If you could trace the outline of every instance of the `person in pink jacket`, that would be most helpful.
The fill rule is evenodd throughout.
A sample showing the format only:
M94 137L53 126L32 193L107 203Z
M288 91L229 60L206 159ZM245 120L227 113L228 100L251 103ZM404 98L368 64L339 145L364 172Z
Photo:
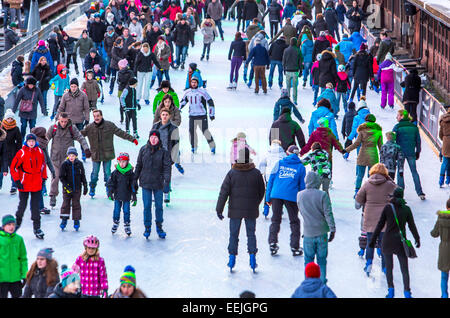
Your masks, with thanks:
M379 80L380 80L382 92L381 99L381 108L385 109L387 100L389 107L394 108L394 72L399 72L403 70L403 68L397 67L393 59L392 54L388 53L385 58L385 59L379 66L378 73L377 75Z
M99 239L92 235L87 237L86 237L83 243L85 250L75 261L74 267L79 268L79 270L81 281L81 292L84 297L98 298L102 297L107 298L108 284L107 275L105 263L103 258L99 256Z
M240 149L246 148L250 151L252 155L256 155L256 152L248 145L246 141L246 137L245 133L241 132L239 132L236 137L231 140L232 144L230 152L230 162L232 166L235 163L238 158L238 154Z

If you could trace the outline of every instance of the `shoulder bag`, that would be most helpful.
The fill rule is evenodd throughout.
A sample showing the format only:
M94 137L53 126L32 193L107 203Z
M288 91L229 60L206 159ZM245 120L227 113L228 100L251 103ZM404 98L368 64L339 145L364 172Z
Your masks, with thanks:
M396 210L393 204L391 202L390 205L393 211L394 217L400 232L401 240L405 253L408 258L417 258L417 255L415 250L410 240L407 240L402 231L400 227L396 213Z

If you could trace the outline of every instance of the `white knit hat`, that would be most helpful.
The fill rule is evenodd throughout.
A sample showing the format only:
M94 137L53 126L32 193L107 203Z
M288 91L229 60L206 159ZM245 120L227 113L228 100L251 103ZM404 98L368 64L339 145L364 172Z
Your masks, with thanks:
M4 114L4 119L6 119L10 118L15 119L15 116L11 109L7 109L5 115Z
M365 100L361 99L358 104L358 106L359 108L364 107L368 107L368 106Z

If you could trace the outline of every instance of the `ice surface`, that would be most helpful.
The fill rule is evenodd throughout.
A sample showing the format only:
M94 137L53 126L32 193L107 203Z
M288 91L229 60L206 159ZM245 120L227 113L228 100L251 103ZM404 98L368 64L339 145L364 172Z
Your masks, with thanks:
M23 224L18 233L24 237L30 265L40 248L53 246L59 264L72 264L83 249L82 241L85 236L95 233L100 239L100 254L105 258L109 280L109 291L113 292L126 265L131 264L136 268L137 283L149 297L236 297L245 289L254 291L258 297L289 297L304 278L304 257L292 257L289 246L290 231L287 216L283 217L279 239L279 256L270 256L267 240L270 221L261 217L257 219L258 263L257 274L252 273L246 248L245 226L241 230L239 252L234 273L230 274L226 266L228 259L227 251L229 227L228 218L221 221L216 217L215 207L221 183L229 168L229 155L230 141L238 131L246 131L250 145L261 155L268 150L268 131L272 122L273 106L280 94L276 80L266 96L261 93L257 96L243 84L241 72L237 91L227 91L230 63L227 59L229 44L234 37L236 23L224 21L225 42L217 40L212 44L210 60L199 62L202 46L201 34L197 31L195 47L189 49L188 63L196 61L204 79L208 79L208 90L216 105L216 119L209 124L217 145L217 154L212 156L205 140L199 131L199 150L192 162L190 152L187 108L182 110L181 139L182 162L186 175L181 175L173 168L171 202L168 208L164 207L164 229L168 232L165 240L158 239L153 225L150 241L141 236L144 231L141 193L138 194L138 205L131 208L131 237L125 236L122 219L118 233L111 235L113 203L106 198L104 187L100 181L94 200L86 196L82 198L82 216L80 232L74 232L72 220L64 233L59 230L59 208L62 202L62 195L57 198L57 208L49 215L42 216L42 228L45 233L45 241L38 240L33 236L29 208L26 212ZM364 261L357 256L361 211L354 209L354 190L356 153L352 153L346 162L339 153L334 152L333 189L330 191L337 231L334 241L330 243L327 270L328 284L339 297L384 297L387 291L386 280L380 269L381 260L376 255L370 279L363 272ZM413 212L423 246L417 251L418 258L410 261L411 290L414 297L440 297L440 273L437 268L438 241L429 235L436 219L436 211L444 208L450 188L438 189L439 159L422 138L422 154L417 164L427 201L422 202L416 195L409 169L405 168L406 191L405 197ZM144 104L138 114L138 125L141 138L138 146L115 137L116 156L121 151L129 152L134 166L140 148L146 141L153 117L151 107ZM368 89L368 105L385 131L391 130L395 123L396 110L381 110L379 106L380 96ZM116 87L113 98L109 96L107 83L104 88L106 96L104 105L98 104L107 120L113 120L120 128L118 102ZM306 136L310 115L313 110L311 87L304 89L299 84L299 110L308 122L301 125ZM17 196L9 196L10 179L6 178L0 196L3 214L15 212L18 202ZM186 71L170 70L173 86L181 98L186 78ZM398 262L395 261L394 276L397 296L402 296L403 287ZM52 121L39 115L38 126L50 127ZM93 166L89 159L85 165L88 179ZM49 108L53 107L53 98L49 92ZM157 94L153 88L151 99ZM338 119L339 131L342 120ZM72 65L70 74L75 74ZM45 197L46 207L49 199Z

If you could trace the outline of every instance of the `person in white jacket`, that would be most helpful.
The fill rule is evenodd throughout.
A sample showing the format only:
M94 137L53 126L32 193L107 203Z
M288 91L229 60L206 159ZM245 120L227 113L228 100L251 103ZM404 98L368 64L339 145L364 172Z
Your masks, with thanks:
M137 17L133 17L132 21L129 25L128 27L129 31L130 34L134 34L136 35L136 39L137 41L141 41L143 39L142 34L143 36L143 29L141 23L138 23L138 21Z
M271 172L277 165L279 161L287 156L286 152L285 152L281 146L281 140L273 139L270 147L266 155L262 159L259 164L259 169L264 177L265 182L267 183L270 177ZM270 209L269 205L265 204L263 212L264 216L267 218Z

